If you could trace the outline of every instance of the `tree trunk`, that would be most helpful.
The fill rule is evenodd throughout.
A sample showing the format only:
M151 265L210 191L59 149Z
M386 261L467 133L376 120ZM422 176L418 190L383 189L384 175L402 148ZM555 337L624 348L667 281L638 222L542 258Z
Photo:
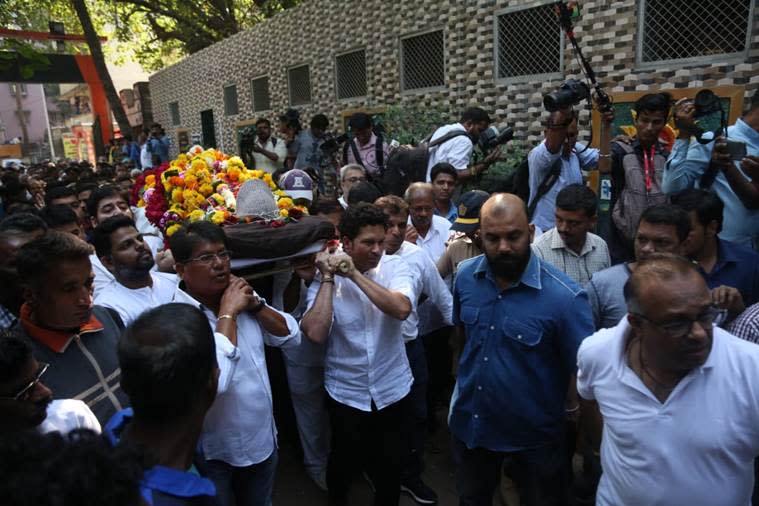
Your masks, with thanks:
M83 30L85 38L89 47L95 68L103 85L104 91L111 110L117 123L122 135L131 134L131 127L118 94L114 86L105 61L100 41L92 23L92 21L84 0L70 0L76 12ZM109 139L104 139L105 143Z

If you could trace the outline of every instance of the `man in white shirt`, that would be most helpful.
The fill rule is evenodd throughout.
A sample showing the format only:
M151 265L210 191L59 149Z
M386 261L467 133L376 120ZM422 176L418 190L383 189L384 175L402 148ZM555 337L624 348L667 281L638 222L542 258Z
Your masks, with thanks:
M639 262L625 286L628 315L616 327L602 330L584 340L579 349L577 382L584 422L589 429L589 440L596 445L601 438L601 460L603 471L597 494L597 505L637 504L644 505L750 505L754 482L754 460L759 454L759 347L739 339L716 327L724 317L724 310L716 309L704 278L688 260L668 254L654 254Z
M426 181L431 182L431 168L441 162L450 163L458 172L457 182L461 183L465 182L479 174L497 160L501 152L500 147L494 149L478 164L470 165L470 160L474 147L474 143L478 141L480 134L487 129L492 121L486 111L478 107L470 107L463 112L460 122L442 126L435 131L430 139L431 146L429 152ZM448 135L448 140L436 145L433 144L444 137ZM453 136L455 132L461 132L460 135Z
M206 415L199 445L206 460L207 475L216 485L219 501L224 506L267 506L271 500L278 457L272 399L263 344L280 347L298 345L301 334L293 318L272 308L242 279L231 275L229 251L225 248L226 236L221 228L207 221L197 221L184 226L170 237L170 244L176 263L177 274L182 281L173 301L194 305L202 310L212 328L226 337L234 355L238 357L234 374L235 379L223 396L218 397Z
M435 209L433 187L428 183L412 183L406 191L405 198L409 211L408 225L405 240L415 244L427 252L434 263L442 256L445 251L451 225L447 219L434 214Z
M413 281L407 264L397 255L383 255L387 220L383 212L375 205L362 203L349 207L339 225L344 254L335 255L325 252L318 254L316 262L319 272L308 292L308 309L301 322L303 334L316 343L326 342L325 385L329 398L330 421L332 428L332 449L328 463L327 482L331 504L347 505L350 480L354 467L367 463L376 489L375 504L397 505L399 500L401 468L403 457L403 427L404 401L414 380L405 353L402 324L412 311Z
M268 173L273 173L284 167L284 162L287 155L286 143L281 139L271 136L271 126L270 121L264 118L259 118L256 123L256 139L251 147L255 164L251 169L262 170Z
M597 224L597 199L594 192L584 184L574 184L566 187L559 192L556 198L556 226L542 234L534 240L532 247L536 254L565 273L573 280L582 286L588 283L595 272L608 268L612 264L606 242L600 237L592 233Z
M65 434L76 429L88 429L100 433L101 429L99 421L83 401L72 399L63 399L53 400L53 392L41 381L50 364L38 362L34 356L31 344L24 338L11 331L5 330L0 335L0 436L31 429L44 433L56 431Z
M103 221L110 217L118 215L124 215L135 220L135 214L130 207L122 191L116 185L107 185L98 188L93 191L87 203L87 210L92 227L96 227ZM173 259L170 251L163 250L163 239L158 231L146 220L138 220L144 224L137 228L142 234L151 251L156 263L153 269L165 272L173 272ZM104 287L114 280L114 276L101 262L96 253L90 259L95 277L93 288L95 296Z
M408 217L408 204L398 196L390 195L379 198L375 203L387 216L389 225L385 237L385 255L399 255L410 267L413 283L412 312L403 324L403 331L407 355L414 379L407 401L406 418L407 451L402 473L401 490L409 494L419 504L434 504L437 500L437 494L421 480L421 475L424 469L423 457L427 423L427 394L428 372L424 346L421 340L417 338L421 324L417 311L417 301L424 300L423 304L434 305L438 313L442 313L441 323L452 325L453 298L450 291L429 256L420 248L404 240Z
M93 242L97 255L101 262L114 276L115 280L104 287L96 293L94 298L95 304L111 308L118 312L124 325L128 325L144 312L157 306L171 302L178 285L177 275L150 271L155 263L150 250L142 235L136 228L133 220L126 215L117 215L104 220L94 231Z

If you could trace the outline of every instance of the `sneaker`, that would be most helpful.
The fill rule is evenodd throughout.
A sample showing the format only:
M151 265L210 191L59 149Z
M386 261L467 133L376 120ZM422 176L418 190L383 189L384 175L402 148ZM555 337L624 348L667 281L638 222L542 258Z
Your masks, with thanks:
M417 504L436 504L438 500L438 495L419 478L415 479L401 484L401 491L407 493Z

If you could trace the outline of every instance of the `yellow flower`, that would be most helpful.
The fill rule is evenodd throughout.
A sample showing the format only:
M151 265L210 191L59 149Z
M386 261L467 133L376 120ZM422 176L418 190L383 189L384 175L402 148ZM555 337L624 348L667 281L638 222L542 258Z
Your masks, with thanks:
M172 190L171 197L172 201L180 203L184 201L183 190L179 188Z
M215 211L211 217L211 221L215 224L220 225L225 221L225 215L223 211Z
M137 207L145 207L146 205L145 201L141 198L138 200Z
M205 214L202 210L196 209L189 214L188 219L193 222L198 221L204 219L205 215Z
M258 179L261 179L265 173L264 172L263 170L253 170L252 172L252 176Z
M199 189L199 193L206 197L210 196L213 192L213 187L209 184L205 184L201 185Z
M174 234L175 232L181 228L181 224L173 224L166 229L166 236L170 236Z
M290 197L286 197L284 198L280 198L277 202L278 208L281 209L288 209L292 207L293 205L293 201Z
M153 174L149 174L145 179L145 183L147 187L153 187L155 184L155 175Z
M286 209L280 209L279 214L282 217L287 218L289 215L289 211Z

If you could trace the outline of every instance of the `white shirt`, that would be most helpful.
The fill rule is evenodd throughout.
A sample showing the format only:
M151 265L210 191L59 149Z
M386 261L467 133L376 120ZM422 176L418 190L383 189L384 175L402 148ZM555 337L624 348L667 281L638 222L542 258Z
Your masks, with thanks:
M300 340L300 331L294 319L286 313L280 313L286 320L289 332L287 336L274 336L265 331L254 316L242 312L237 318L237 348L221 334L216 333L217 358L221 355L228 359L220 361L221 372L228 375L229 383L225 392L217 397L205 417L200 443L205 458L209 460L220 460L236 467L244 467L262 462L272 454L276 445L276 430L273 414L272 395L265 358L264 343L279 347L297 345ZM217 319L213 312L179 288L175 292L174 302L188 303L202 309L212 328L216 327ZM234 364L234 371L224 371Z
M437 262L444 253L446 248L446 243L449 236L451 224L448 220L440 216L433 215L431 224L426 236L419 235L415 244L423 249L435 263ZM409 215L408 224L414 226Z
M338 201L344 210L348 208L348 204L346 200L344 195L338 198Z
M406 354L403 336L402 321L385 314L371 302L355 283L343 276L335 276L332 322L328 337L325 361L325 387L329 395L339 403L370 413L372 400L379 410L404 398L410 390L413 379ZM411 274L408 266L398 255L383 255L377 267L368 271L363 275L389 290L401 293L411 301L414 295ZM312 308L320 286L320 276L316 276L308 291L308 308Z
M404 340L408 342L416 338L418 334L425 335L445 325L452 325L453 299L447 285L440 275L435 265L424 250L411 243L404 241L396 254L402 258L408 265L412 275L414 295L412 299L412 311L408 318L403 322L403 330ZM417 308L417 303L422 295L427 297Z
M597 505L686 505L691 506L750 505L754 482L754 459L759 453L759 346L743 341L718 328L713 330L713 346L707 361L684 377L662 405L627 364L625 346L630 330L626 317L615 327L601 330L583 341L578 352L578 393L585 399L597 401L604 421L601 460L603 471L597 494Z
M104 287L95 294L94 304L112 308L118 312L125 326L128 325L144 312L157 306L169 303L173 300L179 281L175 274L156 272L151 272L152 286L135 289L130 289L115 280Z
M141 166L143 170L152 168L153 164L152 163L152 153L148 151L148 144L146 141L140 148L140 160Z
M270 158L261 153L253 152L253 157L256 165L250 169L262 170L268 173L272 173L283 167L287 154L287 150L285 141L281 139L276 139L276 145L274 145L271 135L263 145L262 145L259 138L257 136L255 141L256 145L263 147L264 150L274 153L278 156L277 162L273 162Z
M98 434L101 434L101 426L98 420L87 405L82 400L68 399L53 400L47 407L47 414L46 419L37 427L40 433L58 432L65 434L77 429L86 429L91 430Z
M446 162L451 164L456 170L461 171L466 170L469 166L471 156L474 146L473 142L468 135L463 135L452 138L441 144L430 149L427 170L426 181L430 183L431 177L431 170L434 165L440 162ZM458 130L465 131L465 127L460 123L455 123L438 128L430 139L431 142L452 131Z
M89 256L94 276L93 287L93 294L96 298L99 293L108 285L115 282L115 278L111 272L104 266L97 255L94 253ZM154 259L158 251L163 245L163 238L152 236L144 236L145 241L150 249ZM151 271L157 272L157 263L151 269Z

